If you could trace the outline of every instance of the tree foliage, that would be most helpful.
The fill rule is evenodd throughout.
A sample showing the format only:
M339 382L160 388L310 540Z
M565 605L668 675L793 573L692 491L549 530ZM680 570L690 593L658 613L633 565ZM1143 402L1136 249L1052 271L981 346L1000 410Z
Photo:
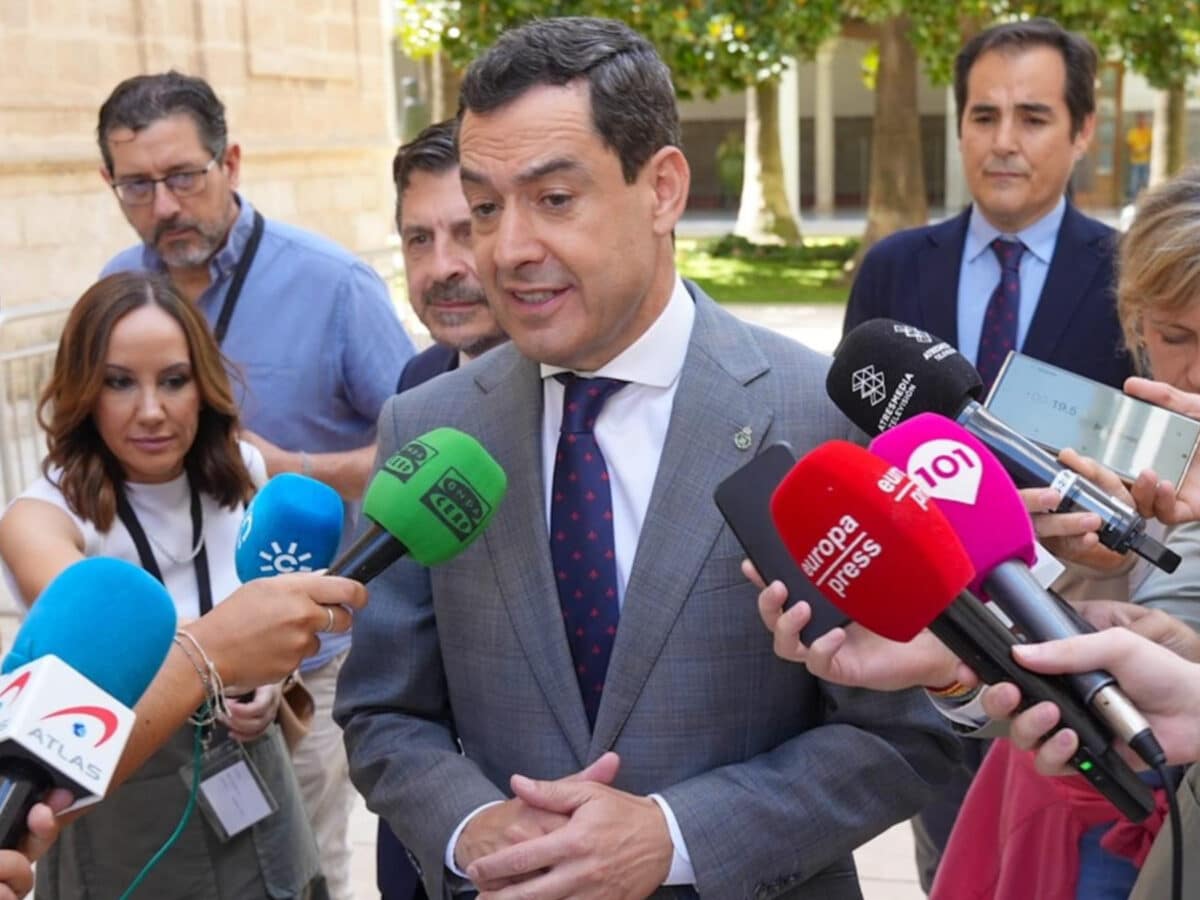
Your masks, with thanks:
M506 29L538 17L585 15L623 20L652 41L672 71L677 90L682 97L712 96L780 78L787 56L812 57L821 43L837 32L840 4L834 0L758 0L754 2L713 2L709 0L643 0L637 3L626 0L489 0L463 3L452 0L399 0L400 36L407 53L420 55L438 42L456 64L466 65Z

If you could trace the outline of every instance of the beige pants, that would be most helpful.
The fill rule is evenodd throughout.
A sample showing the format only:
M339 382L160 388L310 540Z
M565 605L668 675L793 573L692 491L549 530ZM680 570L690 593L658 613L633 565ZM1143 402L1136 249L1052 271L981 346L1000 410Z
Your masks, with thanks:
M1183 898L1194 898L1200 896L1200 764L1191 767L1186 774L1177 794L1180 809L1183 843ZM1169 822L1165 821L1142 868L1129 900L1167 900L1171 895L1171 860L1172 842Z
M347 655L347 650L319 668L302 673L304 684L313 696L315 708L310 731L293 751L292 756L296 778L320 853L321 868L333 900L354 900L351 876L351 847L349 823L355 795L348 773L348 765L341 730L333 720L331 715L338 675Z

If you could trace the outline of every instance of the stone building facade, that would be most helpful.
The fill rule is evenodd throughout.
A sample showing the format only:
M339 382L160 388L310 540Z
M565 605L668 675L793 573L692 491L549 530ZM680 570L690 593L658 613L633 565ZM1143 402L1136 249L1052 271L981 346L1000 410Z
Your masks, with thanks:
M94 135L99 106L119 81L134 74L176 69L207 78L226 105L231 140L243 146L243 190L265 214L323 233L355 252L366 253L385 247L393 229L390 157L394 147L391 59L381 0L0 0L0 183L0 313L31 303L71 301L87 288L107 258L136 239L99 174L100 158Z

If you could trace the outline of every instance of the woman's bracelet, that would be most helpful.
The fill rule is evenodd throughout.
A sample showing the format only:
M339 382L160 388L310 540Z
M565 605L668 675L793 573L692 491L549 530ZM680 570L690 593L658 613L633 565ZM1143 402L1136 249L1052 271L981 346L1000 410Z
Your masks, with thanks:
M190 718L193 724L204 726L212 724L219 715L228 716L229 712L226 704L224 683L215 665L194 636L187 629L179 628L174 640L192 664L200 677L206 697L205 706ZM195 653L188 646L189 642Z

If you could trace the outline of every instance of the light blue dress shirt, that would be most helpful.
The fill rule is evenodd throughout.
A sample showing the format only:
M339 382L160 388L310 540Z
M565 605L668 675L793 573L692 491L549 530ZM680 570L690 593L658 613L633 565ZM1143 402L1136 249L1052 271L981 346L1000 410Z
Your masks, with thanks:
M287 450L315 453L353 450L374 442L377 416L384 402L394 393L402 368L415 351L395 312L386 285L369 266L329 240L301 229L267 219L261 241L232 316L222 350L232 364L231 375L244 426ZM209 263L211 282L196 302L212 326L216 323L236 267L253 229L253 206L239 195L240 212L223 247ZM134 270L166 271L165 263L151 246L140 244L118 254L105 266L101 275ZM350 634L320 634L322 647L301 669L315 669L349 646ZM358 504L347 504L342 547L351 539Z
M1066 206L1065 198L1061 198L1053 210L1041 219L1014 235L1001 232L989 223L974 205L971 210L960 269L957 303L958 351L973 364L977 365L977 354L987 305L1001 277L1001 267L990 242L999 237L1019 239L1026 247L1019 264L1020 302L1018 317L1017 350L1022 347L1038 305L1052 259Z

